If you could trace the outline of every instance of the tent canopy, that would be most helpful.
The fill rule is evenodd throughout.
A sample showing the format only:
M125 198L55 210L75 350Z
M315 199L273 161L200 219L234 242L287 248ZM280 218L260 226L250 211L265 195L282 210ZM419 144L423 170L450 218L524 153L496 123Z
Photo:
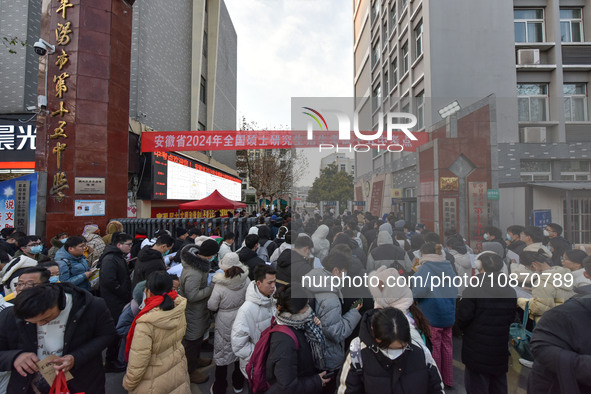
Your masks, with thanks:
M226 198L222 195L216 189L208 196L200 200L184 203L179 205L179 209L184 210L198 210L221 209L229 209L246 208L246 204L239 202L230 200Z

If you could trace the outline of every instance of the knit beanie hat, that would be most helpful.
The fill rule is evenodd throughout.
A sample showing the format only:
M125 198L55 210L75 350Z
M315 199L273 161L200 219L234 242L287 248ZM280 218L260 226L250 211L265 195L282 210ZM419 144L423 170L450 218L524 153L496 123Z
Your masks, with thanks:
M234 266L238 266L241 265L238 254L233 252L229 252L225 254L223 258L219 264L219 268L225 271L226 270Z
M85 226L82 234L84 236L86 236L96 232L99 228L97 225L93 224L90 224Z
M175 234L177 238L179 238L184 235L187 234L187 230L184 228L180 227L175 229Z
M212 239L208 239L203 242L199 248L199 254L202 256L213 256L217 254L219 250L219 246L217 242Z

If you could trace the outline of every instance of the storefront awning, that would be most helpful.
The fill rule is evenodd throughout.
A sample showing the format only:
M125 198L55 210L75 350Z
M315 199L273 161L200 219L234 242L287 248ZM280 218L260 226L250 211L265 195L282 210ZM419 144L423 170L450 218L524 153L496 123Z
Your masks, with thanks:
M591 190L591 182L587 181L572 182L554 181L556 182L549 181L547 182L542 182L528 183L529 186L536 187L543 187L556 189L568 191L583 190Z

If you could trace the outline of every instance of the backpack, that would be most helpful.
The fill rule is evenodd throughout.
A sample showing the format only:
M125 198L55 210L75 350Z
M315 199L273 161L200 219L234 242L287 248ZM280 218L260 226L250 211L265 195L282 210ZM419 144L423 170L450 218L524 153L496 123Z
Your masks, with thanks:
M260 338L256 344L254 350L246 367L246 371L250 387L253 393L263 392L268 390L270 385L266 378L266 363L269 351L271 334L274 332L281 332L290 336L296 344L296 351L299 350L299 343L297 338L291 329L284 325L277 325L274 316L271 321L271 325L262 332Z
M259 245L258 249L257 250L257 256L262 259L265 263L269 262L269 255L267 247L272 243L274 242L270 240L267 240L264 245Z

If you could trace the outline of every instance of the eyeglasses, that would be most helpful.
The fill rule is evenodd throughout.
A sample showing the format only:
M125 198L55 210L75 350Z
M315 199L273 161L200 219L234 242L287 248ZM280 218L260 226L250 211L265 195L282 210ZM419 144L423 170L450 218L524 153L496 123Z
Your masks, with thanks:
M19 282L16 284L16 288L20 289L27 288L31 288L39 284L40 283L32 282Z

